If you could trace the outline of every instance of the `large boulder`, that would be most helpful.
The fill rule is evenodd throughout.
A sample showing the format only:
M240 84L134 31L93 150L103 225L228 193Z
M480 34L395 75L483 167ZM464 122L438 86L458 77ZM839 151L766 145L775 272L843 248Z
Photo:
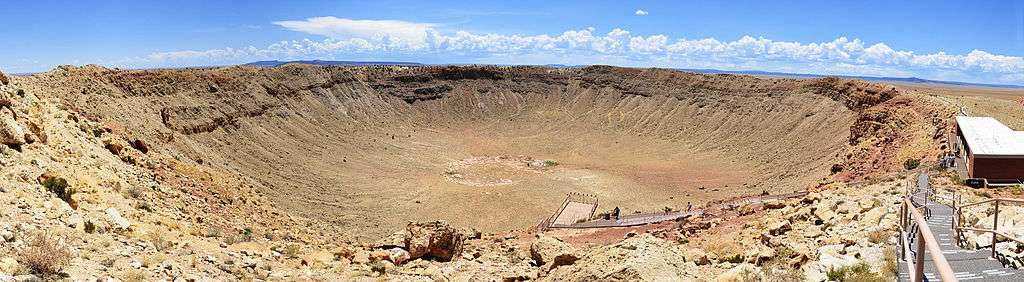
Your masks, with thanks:
M776 236L784 234L788 231L792 230L792 226L788 220L783 218L774 218L767 222L765 226L765 230L769 232L771 235Z
M710 264L710 260L706 252L699 248L691 248L683 251L683 254L687 262L693 262L698 265L705 265Z
M404 243L406 249L410 254L411 259L422 258L429 258L441 261L450 261L454 258L458 258L461 254L465 238L463 234L445 222L441 221L433 221L435 222L417 223L410 223L407 225Z
M880 223L882 218L886 215L887 211L886 207L876 207L866 212L863 216L863 221L867 223L867 226L874 226Z
M116 230L128 230L131 226L130 222L122 216L116 209L112 208L106 208L105 211L108 220L112 227Z
M776 251L770 247L758 244L754 244L746 250L744 254L746 258L747 262L754 263L760 265L762 262L771 260L777 255Z
M564 265L570 265L580 258L574 248L568 244L556 238L547 236L542 236L533 242L530 247L531 258L539 265L543 265L545 271Z
M21 145L26 142L24 129L21 126L15 119L15 113L9 108L0 107L0 144L9 145Z
M387 259L397 265L403 264L405 262L409 260L411 256L409 252L403 249L399 248L393 248L388 250L388 254Z
M858 213L862 210L861 209L860 205L856 202L852 201L842 201L839 205L837 209L838 213L843 214L854 214Z
M832 226L836 220L837 214L828 207L820 206L812 212L818 220L822 223L828 226Z
M764 203L765 210L766 209L780 209L786 207L787 207L788 203L786 199L773 199L775 200L770 200Z

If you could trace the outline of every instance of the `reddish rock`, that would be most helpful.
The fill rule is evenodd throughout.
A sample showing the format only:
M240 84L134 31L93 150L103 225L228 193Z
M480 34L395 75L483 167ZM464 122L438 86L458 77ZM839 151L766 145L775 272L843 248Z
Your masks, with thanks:
M406 249L410 254L411 259L422 258L429 258L441 261L450 261L454 258L458 258L461 254L465 238L463 234L445 222L441 221L423 223L408 223L405 236L405 243Z

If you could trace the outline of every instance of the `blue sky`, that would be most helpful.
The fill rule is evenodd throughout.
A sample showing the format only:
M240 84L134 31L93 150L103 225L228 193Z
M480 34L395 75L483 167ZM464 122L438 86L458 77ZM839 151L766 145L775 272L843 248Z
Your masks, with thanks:
M571 1L517 1L511 4L494 1L116 1L42 1L6 2L0 12L0 24L6 28L0 42L0 70L17 73L44 71L61 64L90 64L134 68L222 65L274 59L389 60L435 63L554 64L607 64L644 67L706 68L881 76L906 76L974 82L1024 84L1024 1Z

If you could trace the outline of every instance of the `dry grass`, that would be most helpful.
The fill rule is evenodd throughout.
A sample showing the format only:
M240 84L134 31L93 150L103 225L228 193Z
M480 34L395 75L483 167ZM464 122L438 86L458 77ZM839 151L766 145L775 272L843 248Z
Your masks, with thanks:
M894 248L886 248L884 252L883 257L884 262L882 266L880 274L888 277L892 280L894 280L899 271L899 267L897 261L897 257L896 252Z
M862 261L854 265L831 269L827 271L827 276L830 281L853 282L877 282L892 281L894 277L889 277L889 274L885 273L877 273L871 272L870 267L866 262Z
M65 267L69 265L72 258L72 252L68 246L63 242L63 238L55 238L51 234L41 233L36 235L28 241L28 246L21 254L19 261L24 264L34 273L44 277L56 275L61 273Z
M283 250L283 254L288 258L297 258L300 254L301 249L301 245L297 244L289 244L285 246Z
M885 230L877 230L869 233L868 236L869 242L877 244L880 243L887 241L890 237L891 233Z
M140 261L144 267L153 267L160 263L164 261L168 258L166 256L160 253L156 253L154 254L150 254L142 256L142 258Z
M135 269L125 270L121 275L121 279L126 282L141 282L149 280L145 272L141 270Z
M166 239L160 232L152 231L146 234L146 239L159 251L165 250L174 246L174 242Z
M726 261L734 263L745 261L745 250L743 246L733 241L725 240L719 240L708 243L710 244L704 247L706 250L714 254L718 261Z
M798 255L791 249L786 247L782 247L777 250L776 256L762 266L764 270L764 281L775 282L800 281L804 279L803 271L799 268L795 268L788 264L788 259Z

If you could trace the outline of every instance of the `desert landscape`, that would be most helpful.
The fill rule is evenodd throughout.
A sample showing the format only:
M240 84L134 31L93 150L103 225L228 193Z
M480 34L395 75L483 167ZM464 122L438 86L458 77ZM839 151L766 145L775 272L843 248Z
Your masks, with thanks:
M131 1L81 0L77 1L13 1L0 5L0 25L5 25L0 54L0 282L276 281L699 281L731 282L1024 281L1024 40L1021 1L803 1L784 6L762 1Z
M608 206L650 211L763 192L782 193L804 190L832 177L834 164L845 179L896 170L906 155L925 155L935 148L914 148L894 141L875 140L869 122L892 123L896 120L875 120L877 113L907 115L900 142L926 142L937 129L919 115L938 115L924 104L918 109L887 106L915 103L882 86L836 80L801 81L602 67L568 70L522 67L329 68L288 65L275 69L244 68L174 71L118 71L93 67L60 69L25 79L26 90L66 101L72 107L133 142L137 139L174 160L170 166L198 166L238 177L246 188L265 197L291 215L314 219L353 235L382 236L412 221L440 219L493 232L527 228L556 209L563 196L572 191L596 195ZM549 160L554 166L529 166L532 159Z
M959 90L833 78L795 79L598 66L575 69L483 66L383 66L347 67L292 64L276 67L240 66L175 70L122 70L93 66L66 66L30 76L3 76L2 198L4 243L0 271L24 277L63 277L73 280L108 277L120 280L181 279L336 280L385 279L404 280L635 280L790 279L824 280L838 266L869 265L864 277L894 277L897 204L906 186L904 160L917 159L929 166L948 145L949 120L961 107L1013 117L1012 92L978 89L966 94ZM552 214L570 192L596 196L601 212L620 206L624 214L687 209L689 204L707 212L700 216L634 227L538 232L537 223ZM36 236L58 240L70 255L62 267L49 273L23 254L37 247ZM742 200L743 196L784 194L810 190L809 194L764 202ZM57 178L75 192L54 193Z

